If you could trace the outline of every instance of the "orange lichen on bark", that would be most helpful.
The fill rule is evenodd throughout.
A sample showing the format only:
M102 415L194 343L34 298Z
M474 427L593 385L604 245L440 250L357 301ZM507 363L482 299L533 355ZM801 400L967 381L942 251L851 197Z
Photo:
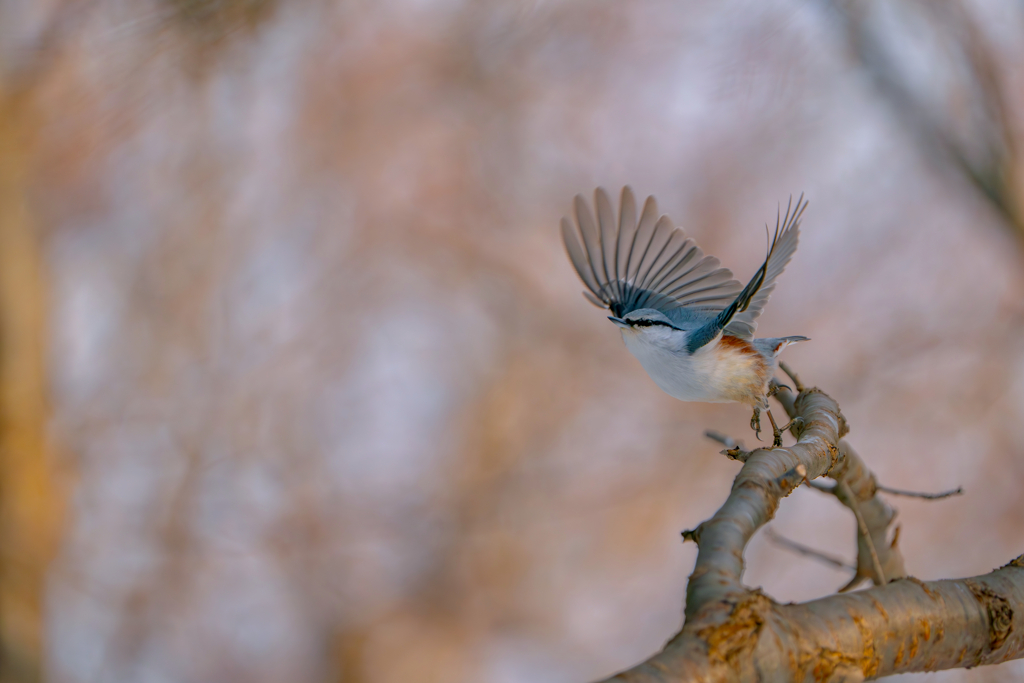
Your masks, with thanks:
M872 604L875 608L882 616L884 620L888 623L889 621L889 617L888 613L882 605L878 600L872 597L871 600Z
M873 636L869 625L864 618L857 616L851 616L860 633L863 645L862 648L862 655L858 663L858 668L868 677L872 676L878 671L880 663L876 650Z
M724 663L734 669L739 658L752 652L757 643L758 637L766 619L766 614L773 604L770 598L759 591L753 591L743 600L735 605L731 611L728 620L721 624L702 629L697 633L708 644L708 655L711 662Z
M939 596L928 587L926 583L919 579L915 577L911 576L907 576L902 578L917 585L933 600L938 600Z

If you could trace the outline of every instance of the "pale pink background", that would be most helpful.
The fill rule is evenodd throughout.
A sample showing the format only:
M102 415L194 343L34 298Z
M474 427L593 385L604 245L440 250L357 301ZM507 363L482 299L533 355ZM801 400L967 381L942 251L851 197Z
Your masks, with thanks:
M281 2L210 28L174 2L104 0L81 6L35 51L60 4L10 0L0 4L0 48L8 73L44 57L33 84L44 131L29 170L50 273L54 434L77 477L66 537L47 595L48 676L55 681L581 682L613 673L647 657L677 630L695 549L678 538L721 505L737 470L701 432L710 427L752 443L744 407L679 403L660 392L624 348L614 327L583 298L556 231L575 193L632 183L745 280L764 253L763 225L793 192L809 197L802 242L760 322L762 335L805 334L814 341L787 349L785 360L839 401L852 426L851 440L884 484L930 491L963 485L967 495L943 502L897 501L906 567L923 580L985 573L1024 551L1024 261L1020 235L952 165L927 150L860 68L827 2L522 2ZM780 550L758 536L747 553L747 582L786 602L821 597L847 581L846 574ZM854 522L834 501L802 488L782 504L774 529L821 549L852 559ZM1024 92L1023 12L1008 2L975 3L1011 93ZM1020 680L1024 664L906 678L947 683ZM948 77L937 65L909 58L923 83ZM1009 101L1016 128L1024 121L1024 102Z

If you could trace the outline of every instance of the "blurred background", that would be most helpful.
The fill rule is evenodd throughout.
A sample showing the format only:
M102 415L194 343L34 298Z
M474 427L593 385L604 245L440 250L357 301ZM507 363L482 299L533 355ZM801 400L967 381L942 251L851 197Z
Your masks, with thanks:
M966 495L941 502L895 499L908 571L924 580L984 574L1024 551L1024 9L1012 0L822 1L367 0L0 0L0 681L117 682L581 682L611 674L655 653L680 626L685 583L697 550L679 538L722 504L738 466L701 434L710 427L753 445L745 407L679 403L656 389L600 310L586 303L557 233L575 193L632 184L746 281L764 256L764 225L792 193L809 197L801 246L761 319L759 334L811 336L784 354L803 379L837 398L852 426L851 441L885 485L928 491L964 486ZM748 549L746 582L785 602L819 598L846 582L850 574L781 549L761 534ZM802 488L783 503L773 527L778 533L853 561L855 521L833 500ZM1019 681L1024 665L901 677L900 681Z

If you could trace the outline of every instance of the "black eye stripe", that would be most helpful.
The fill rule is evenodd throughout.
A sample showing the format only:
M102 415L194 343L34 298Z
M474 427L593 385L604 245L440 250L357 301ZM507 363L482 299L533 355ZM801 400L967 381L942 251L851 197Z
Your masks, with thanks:
M662 321L643 319L634 321L630 321L631 325L645 327L654 325L658 325L676 329L673 325Z

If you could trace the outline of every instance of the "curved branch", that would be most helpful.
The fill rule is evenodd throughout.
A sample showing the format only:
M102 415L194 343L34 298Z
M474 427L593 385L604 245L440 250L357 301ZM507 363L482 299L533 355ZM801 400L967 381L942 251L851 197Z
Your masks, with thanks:
M795 605L780 605L756 590L731 606L730 619L716 626L700 629L685 628L664 650L644 663L608 680L623 683L661 683L685 681L753 681L772 680L859 681L900 673L939 670L999 663L1024 656L1024 556L987 575L967 579L924 582L909 577L884 586Z
M896 511L885 501L877 495L878 487L873 475L848 442L844 438L839 445L841 456L840 463L831 474L838 482L832 492L842 504L851 509L858 518L857 551L857 572L853 578L840 592L850 590L865 580L873 580L876 585L884 585L876 578L879 570L888 581L906 576L903 558L897 546L898 529L892 540L888 541L889 529L896 516Z
M839 441L848 429L836 402L818 390L805 388L793 377L800 393L796 398L783 391L778 397L792 417L800 417L795 446L742 454L744 462L726 502L711 518L683 536L699 544L697 563L688 583L684 627L660 652L641 664L608 680L635 683L700 682L705 683L775 680L860 681L901 672L926 671L999 663L1024 656L1024 555L987 575L970 579L924 582L906 575L896 541L887 542L887 532L896 512L877 496L875 478L845 440ZM772 518L780 501L802 482L825 474L834 477L838 485L831 491L863 521L858 537L858 581L863 578L890 579L888 584L855 593L836 595L801 604L779 605L760 591L742 586L743 551L755 531Z
M789 448L761 449L750 454L736 478L728 499L712 518L704 522L692 534L698 542L699 550L695 568L688 583L685 613L688 621L704 608L720 611L725 602L747 593L741 582L743 567L743 550L756 530L772 518L782 497L788 495L799 481L790 486L779 478L803 465L806 478L811 479L828 473L839 458L838 444L841 418L838 404L822 392L811 390L801 394L796 401L796 412L805 421L798 443Z
M879 489L874 476L847 440L843 439L838 444L840 455L837 465L829 475L837 482L836 486L826 490L852 511L858 522L857 545L857 570L855 576L839 590L845 592L854 588L865 580L871 580L877 585L883 585L888 580L905 577L906 573L902 556L897 547L898 529L891 542L888 540L889 528L896 516L896 511L884 500L876 495ZM791 418L797 417L795 399L790 392L782 390L775 395ZM803 385L793 371L784 363L779 365L798 389L803 390ZM849 429L844 419L841 436Z

